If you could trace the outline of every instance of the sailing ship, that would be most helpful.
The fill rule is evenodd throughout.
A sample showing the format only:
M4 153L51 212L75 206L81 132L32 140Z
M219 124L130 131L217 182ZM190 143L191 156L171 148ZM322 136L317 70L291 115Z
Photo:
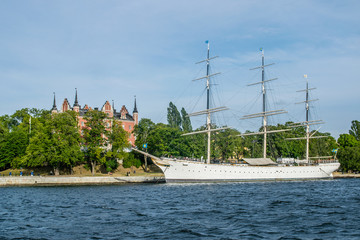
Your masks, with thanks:
M174 158L160 158L143 151L137 149L133 149L151 158L154 163L161 169L165 176L166 182L197 182L248 181L285 180L310 179L324 179L333 177L332 173L339 168L340 164L336 161L328 163L317 163L305 165L289 166L282 164L278 164L266 157L266 138L267 134L286 130L267 131L267 117L275 114L287 113L283 110L274 110L268 111L265 107L265 96L266 92L265 87L265 82L271 81L276 79L264 80L264 68L272 64L264 65L264 55L262 49L262 66L253 69L262 68L262 81L250 85L261 84L263 95L263 111L259 113L243 116L247 118L263 117L263 132L244 134L243 135L263 134L264 138L263 151L263 158L243 158L244 162L236 164L226 163L211 163L210 158L211 132L223 130L227 128L212 128L211 119L211 114L228 109L227 107L222 107L210 108L210 79L219 73L210 74L210 61L216 57L210 57L210 45L207 40L207 58L197 63L206 63L206 76L193 80L195 81L202 80L206 80L207 102L207 107L205 110L189 114L191 116L206 115L206 129L204 130L184 134L182 135L203 134L207 134L207 157L205 161L182 160ZM308 119L306 123L310 124Z

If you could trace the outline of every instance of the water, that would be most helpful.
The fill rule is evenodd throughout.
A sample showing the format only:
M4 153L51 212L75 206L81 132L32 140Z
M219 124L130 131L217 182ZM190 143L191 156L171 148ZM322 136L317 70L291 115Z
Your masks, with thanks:
M18 187L0 188L0 239L360 239L360 179L346 179L342 180L285 182L227 183L215 184L152 184L109 186L50 187Z

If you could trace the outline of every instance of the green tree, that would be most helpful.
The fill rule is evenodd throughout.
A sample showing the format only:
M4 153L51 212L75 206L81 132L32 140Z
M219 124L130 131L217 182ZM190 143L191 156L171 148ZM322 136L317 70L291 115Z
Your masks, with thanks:
M65 168L71 171L73 166L83 159L83 155L80 146L80 135L77 122L77 113L69 111L68 112L55 114L48 118L44 125L34 135L30 140L30 143L26 151L26 155L24 158L24 163L29 167L35 167L48 165L52 167L55 175L59 175L60 169Z
M181 129L181 120L182 122L181 116L175 105L171 102L170 101L169 106L167 109L167 115L168 125L173 128Z
M141 161L137 158L136 157L133 153L128 153L126 157L124 158L123 165L124 168L129 168L132 166L138 167L137 168L141 166Z
M93 110L87 112L85 116L86 124L86 128L84 128L84 132L85 154L87 160L91 166L91 171L94 176L95 173L95 168L97 164L104 164L106 161L106 151L107 143L106 139L108 132L106 131L105 124L106 114L99 111Z
M343 148L340 148L337 155L337 156L341 165L342 170L345 171L350 171L348 170L355 171L360 171L360 148L359 146L353 147L347 146Z
M149 133L155 125L151 120L146 118L142 118L139 122L137 126L136 124L133 131L133 133L135 136L136 137L135 144L139 149L142 149L142 145L146 143L147 143L147 139L149 135Z
M214 133L214 141L215 149L214 153L218 152L218 154L217 154L222 160L226 160L234 155L235 150L236 146L238 148L242 146L237 146L235 145L241 143L241 141L235 141L240 139L236 136L240 134L239 133L238 131L234 129L225 129Z
M111 151L108 151L106 155L107 159L106 161L106 165L107 171L111 171L117 168L119 165L117 160L119 159L123 159L128 155L126 154L125 149L130 147L130 145L128 139L129 133L124 130L122 126L121 122L117 122L114 118L112 121L112 126L111 131L109 134L108 141L111 146Z
M261 157L262 155L262 136L258 135L249 135L243 137L244 151L244 157L250 157L254 158ZM245 133L251 133L251 132L247 130Z
M200 159L201 157L205 157L207 153L207 134L193 134L191 135L185 136L181 136L179 141L182 141L183 145L183 156L191 157ZM202 126L195 130L196 131L203 131L206 129L205 126Z
M22 166L33 167L38 167L47 166L49 161L51 157L51 153L54 153L49 149L52 147L52 143L50 139L49 138L49 132L44 129L42 130L44 131L39 131L31 138L30 143L26 150L26 154L18 165ZM54 172L56 172L55 170L54 168Z
M15 167L19 167L21 164L21 159L25 154L26 149L29 143L30 137L34 135L43 124L46 118L49 114L49 111L35 109L31 109L23 108L25 109L18 110L10 116L6 115L0 117L0 169L4 169L11 166Z
M357 141L360 141L360 122L358 120L354 120L352 121L351 130L349 130L349 134L355 137Z
M28 135L28 131L26 131L22 128L18 127L13 129L10 133L5 131L2 135L2 140L0 140L0 169L6 169L10 167L12 165L18 165L14 162L18 162L20 158L24 156L25 155L26 147L28 146L29 140Z
M351 147L355 147L360 146L360 142L356 140L355 136L348 134L340 134L339 138L338 139L338 143L342 148Z
M182 126L182 130L185 132L190 132L192 131L192 127L190 119L185 109L183 108L182 107L181 112Z
M183 156L184 152L186 148L184 140L181 136L181 132L178 128L173 128L167 125L162 123L158 123L153 127L149 133L148 140L148 152L156 156Z
M310 140L310 156L316 157L319 156L331 156L333 155L332 150L333 149L337 148L337 144L335 139L329 135L331 134L329 133L321 133L317 132L314 136L324 136L326 137L319 138L315 138Z

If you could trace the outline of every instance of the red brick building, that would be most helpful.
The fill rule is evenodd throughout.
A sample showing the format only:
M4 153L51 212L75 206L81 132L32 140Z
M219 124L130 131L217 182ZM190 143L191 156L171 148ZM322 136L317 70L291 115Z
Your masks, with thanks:
M116 109L114 107L114 102L112 106L107 100L104 104L101 109L95 108L93 109L86 104L85 104L83 108L78 103L77 91L76 89L75 100L72 108L67 98L65 98L61 106L61 110L57 110L55 96L54 92L54 97L53 106L51 110L52 114L57 113L65 112L70 110L71 111L75 111L79 113L79 120L78 124L80 129L84 128L86 124L86 120L84 118L85 114L90 110L102 111L107 114L108 118L106 122L106 127L109 131L112 126L112 119L114 118L117 122L121 122L123 127L129 134L129 141L133 146L135 142L135 137L132 133L134 126L138 124L138 114L136 102L136 98L135 97L133 113L131 116L124 104L120 111L116 113Z

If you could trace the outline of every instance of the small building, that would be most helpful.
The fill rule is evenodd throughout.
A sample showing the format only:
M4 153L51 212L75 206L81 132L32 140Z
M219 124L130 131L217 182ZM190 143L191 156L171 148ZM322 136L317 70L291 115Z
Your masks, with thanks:
M136 97L134 103L134 108L131 116L124 104L120 111L116 113L116 109L114 107L114 102L112 106L108 100L104 103L100 110L96 107L94 109L85 104L84 107L81 107L78 102L77 90L76 88L75 99L74 103L72 108L67 98L65 98L61 106L61 110L58 110L56 105L55 92L54 95L53 106L51 110L52 114L60 113L68 111L75 111L79 113L78 117L79 119L78 123L80 129L85 128L86 124L85 115L89 110L101 111L107 114L108 118L105 127L109 130L111 130L112 124L112 119L122 123L123 129L129 133L129 141L131 145L135 145L135 137L132 133L134 128L138 123L138 112L136 102Z

